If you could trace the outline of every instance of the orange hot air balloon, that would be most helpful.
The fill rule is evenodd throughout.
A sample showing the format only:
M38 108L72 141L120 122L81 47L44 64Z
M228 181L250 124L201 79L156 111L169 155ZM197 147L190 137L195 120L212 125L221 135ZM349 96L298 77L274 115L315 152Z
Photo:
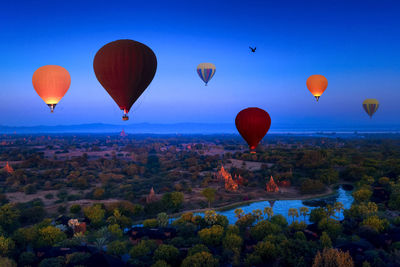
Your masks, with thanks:
M70 75L66 69L60 66L54 65L46 65L37 69L34 73L32 79L32 83L34 88L37 93L50 108L52 113L56 105L62 98L68 90L70 86L71 80Z
M236 126L238 131L248 144L252 153L256 153L254 151L259 143L269 130L271 123L271 119L268 113L260 108L252 107L253 108L248 108L241 111L237 114L235 121Z
M318 101L320 97L326 89L328 85L328 80L322 75L312 75L307 79L306 83L308 90L313 94L317 101Z

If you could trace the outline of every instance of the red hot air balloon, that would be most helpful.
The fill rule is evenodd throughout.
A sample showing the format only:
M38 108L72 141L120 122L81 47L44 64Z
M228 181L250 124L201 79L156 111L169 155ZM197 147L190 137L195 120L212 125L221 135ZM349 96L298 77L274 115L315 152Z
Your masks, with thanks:
M254 149L255 150L258 144L266 134L270 128L271 122L271 118L267 112L259 108L251 107L253 108L247 108L239 112L236 117L235 121L236 127L239 132L248 144L252 153L255 153Z
M157 68L157 60L153 51L147 46L139 42L131 40L119 40L109 43L104 46L96 53L93 64L94 71L97 78L101 85L102 85L124 113L123 120L128 120L127 114L132 106L149 85L153 79Z

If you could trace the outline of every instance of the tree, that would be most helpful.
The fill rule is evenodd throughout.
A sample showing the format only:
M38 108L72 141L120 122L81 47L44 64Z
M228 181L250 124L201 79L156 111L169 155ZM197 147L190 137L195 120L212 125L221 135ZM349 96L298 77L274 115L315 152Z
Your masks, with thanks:
M215 211L213 210L209 210L205 211L204 216L204 220L208 223L206 224L212 225L216 223L217 221L217 215Z
M261 242L263 241L259 242L258 242L254 249L255 249L255 253L260 256L264 263L265 262L269 262L273 260L277 257L278 253L278 249L277 248L274 244L269 241Z
M202 244L197 244L195 245L191 248L188 250L188 256L190 256L200 252L208 252L208 253L210 252L207 246L206 246Z
M73 204L72 206L71 204L70 211L71 213L75 214L79 214L81 211L81 206L78 204Z
M50 225L49 226L39 229L38 234L38 245L39 247L48 246L53 246L53 245L66 239L66 237L65 233L60 230L60 229Z
M211 203L214 202L215 198L215 196L216 190L213 188L209 187L204 189L203 189L201 193L202 193L203 196L207 199L209 206L210 209L211 207Z
M264 215L267 215L268 220L270 220L273 215L273 211L272 207L265 207L263 213L264 211Z
M98 204L92 205L94 206L84 208L84 215L90 220L90 224L94 226L95 227L101 226L104 222L103 222L105 214L105 210Z
M338 213L337 217L339 220L340 216L340 212L345 209L344 208L344 207L343 203L339 202L335 202L333 207L336 212Z
M352 194L354 198L357 202L364 202L368 201L371 197L372 195L372 191L370 189L366 188L361 188L358 190L353 192L353 194Z
M232 251L236 249L236 250L240 250L241 247L243 242L242 238L239 235L235 234L228 234L224 237L223 241L223 245L224 249L230 250Z
M288 216L291 217L292 217L292 222L294 222L295 218L296 216L296 218L300 216L299 215L297 209L293 208L289 208L288 212Z
M240 208L234 210L235 216L238 220L239 219L244 215L244 211Z
M213 246L217 246L221 243L224 232L224 228L223 227L218 225L215 225L210 228L206 228L199 231L198 234L202 242L207 245Z
M304 216L304 221L305 223L306 219L307 214L308 216L309 208L304 206L299 208L300 214L300 215Z
M16 208L14 204L9 203L4 205L0 207L0 225L5 231L10 232L11 232L19 227L18 221L20 216L20 211Z
M171 245L168 245L162 244L155 250L153 258L155 261L162 260L163 260L173 265L177 262L179 255L179 250L175 247Z
M11 238L7 238L3 236L0 236L0 255L3 256L8 256L14 248L15 247L15 243Z
M316 208L311 211L309 220L313 223L319 223L322 219L327 218L327 213L325 209L321 207L317 208Z
M158 222L157 219L147 219L143 221L143 226L146 227L150 228L154 228L158 226Z
M389 224L389 222L385 219L381 219L377 216L372 216L367 218L362 221L361 225L366 226L373 229L377 232L382 232Z
M0 257L0 266L5 267L17 267L17 265L14 260L11 259L6 257Z
M325 218L318 223L318 229L322 230L320 231L325 231L332 239L336 239L342 231L342 225L337 221L331 219Z
M332 243L331 239L327 233L326 232L322 232L322 234L320 238L320 243L322 248L330 248L332 247Z
M111 224L113 225L109 225L108 228L109 232L116 238L121 238L123 235L123 231L119 225L117 224Z
M213 257L211 253L205 252L200 252L193 255L186 257L183 261L181 267L215 267L219 266L219 264L218 260Z
M262 217L263 214L261 210L260 209L256 209L255 211L254 209L252 213L253 215L257 222L258 221L260 220L263 219L263 215Z
M153 267L171 267L171 265L170 265L166 262L162 260L160 260L156 261L153 265L150 266Z
M157 220L159 228L160 227L167 227L169 222L169 218L167 214L168 213L162 212L164 213L159 213L157 216Z
M314 261L312 267L336 267L334 266L341 267L354 267L354 263L353 260L350 255L349 252L343 252L336 249L328 248L330 249L324 249L322 253L319 250L318 252L314 259Z

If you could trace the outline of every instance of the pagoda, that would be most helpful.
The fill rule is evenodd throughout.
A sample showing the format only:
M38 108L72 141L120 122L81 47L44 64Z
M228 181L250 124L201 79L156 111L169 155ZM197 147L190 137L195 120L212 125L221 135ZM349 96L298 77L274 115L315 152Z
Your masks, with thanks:
M279 192L279 189L272 176L271 176L269 181L266 185L266 191L269 192Z
M14 171L14 169L10 166L8 162L7 161L5 168L4 166L3 170L10 174L12 174Z
M156 201L156 197L153 187L152 187L149 194L146 197L146 203L151 203Z
M224 182L224 186L225 190L230 191L237 191L239 186L239 181L240 181L236 175L235 174L235 178L232 178L232 176L229 172L225 170L223 166L221 166L221 168L215 175L218 181L220 182ZM240 178L243 180L240 175L239 178Z
M120 134L121 137L126 137L127 135L124 130L123 128Z

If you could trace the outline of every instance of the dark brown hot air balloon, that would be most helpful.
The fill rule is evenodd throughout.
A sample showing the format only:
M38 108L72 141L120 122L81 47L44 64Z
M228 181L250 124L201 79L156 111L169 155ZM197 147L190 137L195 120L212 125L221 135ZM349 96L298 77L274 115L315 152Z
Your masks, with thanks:
M152 81L156 71L157 65L157 60L153 51L147 46L139 42L131 40L119 40L109 43L104 46L96 53L93 64L94 71L97 78L101 85L102 85L124 113L123 120L128 120L127 114L132 106Z
M251 107L253 108L248 108L241 111L237 114L235 121L236 127L239 132L248 144L251 151L251 153L255 153L254 151L259 143L268 131L270 127L271 123L271 118L267 112L259 108Z

